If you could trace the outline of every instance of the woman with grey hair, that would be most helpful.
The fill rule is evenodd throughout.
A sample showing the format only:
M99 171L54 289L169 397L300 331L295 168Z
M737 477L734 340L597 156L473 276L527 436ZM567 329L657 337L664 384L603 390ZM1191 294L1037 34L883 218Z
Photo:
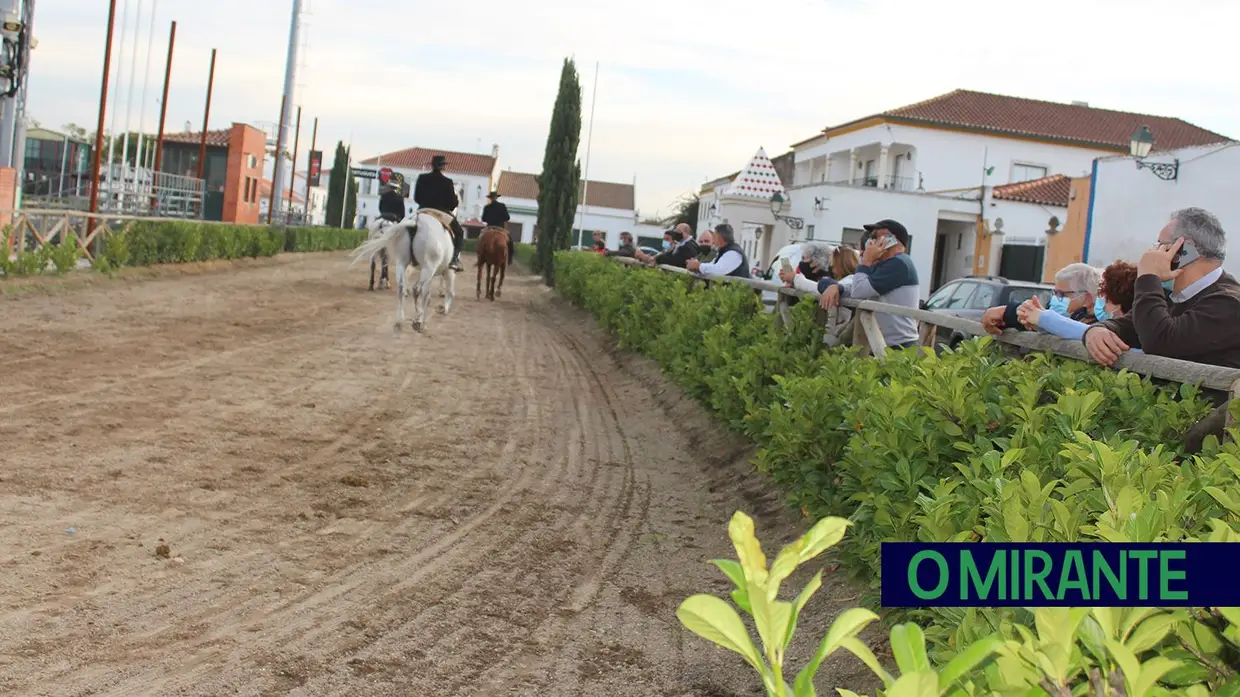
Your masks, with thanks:
M1094 313L1098 289L1102 279L1102 270L1085 263L1078 262L1066 266L1056 273L1052 296L1046 309L1057 314L1075 321L1090 324L1096 321ZM1030 330L1036 328L1027 326L1020 319L1020 308L1023 303L1012 302L1007 305L990 308L983 316L981 321L984 328L992 334L999 334L1005 328L1020 330ZM1034 298L1024 302L1029 303L1041 302Z

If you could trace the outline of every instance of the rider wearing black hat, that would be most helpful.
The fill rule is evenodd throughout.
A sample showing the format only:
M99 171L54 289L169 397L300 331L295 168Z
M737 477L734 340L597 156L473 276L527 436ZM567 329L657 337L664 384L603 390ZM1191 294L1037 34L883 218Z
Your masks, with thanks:
M482 214L482 220L486 225L506 229L506 225L511 219L505 204L498 202L500 196L497 191L492 191L487 197L491 202L484 207ZM510 232L508 240L509 261L510 265L513 260L515 249L515 244Z
M380 189L381 193L379 204L380 217L391 222L399 222L406 217L406 207L405 200L394 184L390 182L382 185Z
M464 237L464 230L453 213L460 203L453 181L442 173L448 162L444 155L436 155L431 159L432 171L419 176L416 182L413 199L418 207L441 211L452 216L451 233L453 240L454 254L450 266L455 271L463 271L459 258Z

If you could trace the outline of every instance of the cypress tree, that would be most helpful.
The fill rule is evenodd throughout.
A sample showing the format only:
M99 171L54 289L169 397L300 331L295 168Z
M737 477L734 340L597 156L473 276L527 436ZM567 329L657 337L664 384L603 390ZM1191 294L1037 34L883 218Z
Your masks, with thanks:
M344 222L341 227L348 228L353 228L356 217L358 186L357 180L350 175L348 182L348 196L346 201Z
M582 124L581 109L581 89L574 61L565 58L562 69L559 88L553 111L545 152L542 172L539 176L538 218L539 236L535 264L548 286L554 284L554 252L570 248L580 183L581 170L577 155Z
M348 159L343 142L338 142L329 178L329 188L325 216L328 227L341 227L341 213L345 203L346 195L346 179L351 180L352 176L346 177L346 172L348 168ZM351 217L346 219L351 227ZM356 185L350 187L355 193ZM354 207L357 201L354 196Z

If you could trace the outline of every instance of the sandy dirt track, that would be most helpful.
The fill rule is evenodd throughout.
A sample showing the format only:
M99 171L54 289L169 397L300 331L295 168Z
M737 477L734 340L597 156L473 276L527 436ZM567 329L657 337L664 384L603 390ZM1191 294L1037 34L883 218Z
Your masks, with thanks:
M141 280L116 280L51 294L0 296L0 683L2 695L100 696L191 695L407 695L412 696L551 695L714 696L759 694L760 686L740 660L681 629L673 612L692 592L725 592L728 586L706 559L730 555L725 522L738 507L757 516L764 541L787 542L800 529L744 464L747 455L639 360L613 356L587 316L563 305L533 277L511 274L498 303L475 301L471 258L451 317L432 316L427 335L392 331L392 292L365 292L366 269L340 254L293 255L201 273L172 269ZM801 624L820 637L831 615L855 601L855 592L830 579ZM841 660L825 685L868 687L858 662Z

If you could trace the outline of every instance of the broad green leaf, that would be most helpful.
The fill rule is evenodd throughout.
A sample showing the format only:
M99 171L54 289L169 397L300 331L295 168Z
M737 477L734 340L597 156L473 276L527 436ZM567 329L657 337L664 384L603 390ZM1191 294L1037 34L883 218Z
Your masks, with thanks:
M731 597L735 605L743 611L752 616L752 609L747 592L739 589L732 590Z
M799 566L823 553L842 539L850 522L845 519L837 517L827 517L817 522L808 532L795 542L786 546L780 551L771 567L768 584L769 592L776 593L779 585Z
M743 569L752 601L755 589L749 586L759 585L764 586L768 575L766 564L766 559L760 544L755 535L753 519L738 510L733 517L729 525L729 536L737 553L738 559Z
M765 655L771 663L778 661L786 647L784 640L788 633L788 625L791 619L792 603L769 599L763 592L756 592L749 595L753 619L763 645Z
M886 692L886 697L939 697L938 684L938 677L933 671L919 671L902 675Z
M884 669L874 654L867 646L854 636L849 636L839 641L839 647L849 651L869 667L883 682L888 688L894 681L893 676Z
M1135 683L1140 676L1140 665L1135 655L1122 644L1113 639L1108 639L1106 645L1112 657L1119 666L1124 675L1126 689L1128 694L1136 697L1133 691Z
M1228 493L1217 487L1212 486L1208 486L1201 489L1230 511L1233 515L1240 515L1240 503Z
M759 653L739 616L734 609L723 600L710 595L701 594L688 597L677 610L677 617L686 628L704 638L724 648L738 653L754 668L765 675L766 668Z
M1172 629L1176 623L1180 621L1180 617L1174 614L1167 613L1153 616L1142 622L1124 643L1133 653L1138 655L1158 645Z
M890 643L894 657L902 674L908 674L931 669L926 652L924 634L918 625L910 622L893 627L890 636Z
M1141 665L1139 678L1134 681L1133 690L1129 693L1129 697L1147 697L1160 678L1168 672L1179 666L1180 663L1161 656L1155 656Z
M711 560L711 563L720 569L733 583L737 588L742 590L746 588L744 570L739 562L731 560Z
M1235 626L1240 627L1240 608L1229 607L1231 608L1213 608L1220 612L1228 622Z
M801 690L810 690L804 694L812 694L812 682L823 661L838 649L846 647L846 642L853 638L867 626L880 618L875 613L863 608L852 608L844 612L835 619L811 660L798 674L794 683L798 695L802 694ZM854 653L869 666L881 679L886 674L878 663L872 652L862 644L858 643L867 655Z
M1240 697L1240 674L1229 680L1213 692L1213 697Z
M841 688L836 688L836 690L841 697L863 697L852 691ZM798 692L795 697L814 697L814 693L812 692L804 694Z
M800 613L806 604L822 585L822 571L819 571L802 590L792 604L791 614L786 635L783 644L785 648L790 645L796 629Z
M978 666L1000 650L1004 643L1003 639L995 634L973 643L955 657L939 671L939 679L938 683L940 691L945 691L959 680L967 675Z

